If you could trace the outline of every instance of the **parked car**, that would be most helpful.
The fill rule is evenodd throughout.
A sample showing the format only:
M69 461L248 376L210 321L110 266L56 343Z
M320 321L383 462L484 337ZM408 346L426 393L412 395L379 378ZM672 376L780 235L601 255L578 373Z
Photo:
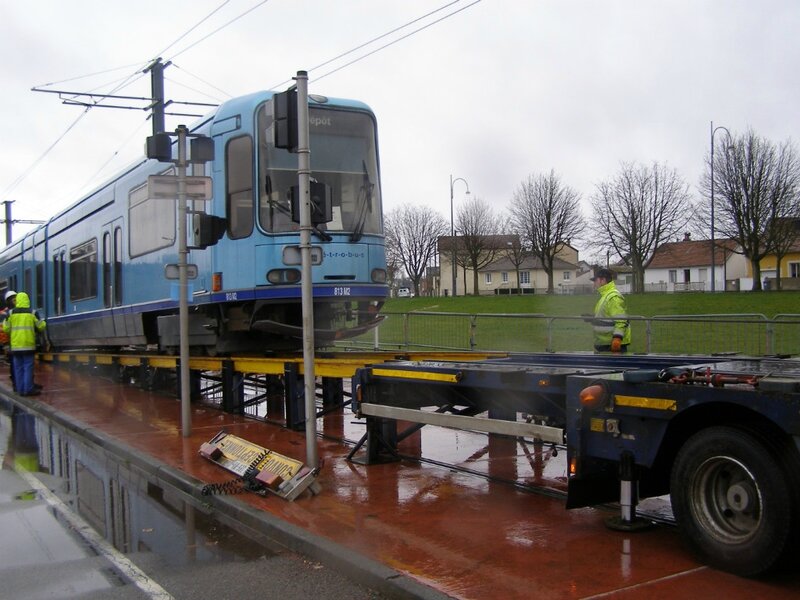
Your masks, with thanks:
M413 293L411 292L410 288L404 287L402 287L398 289L397 296L399 298L409 298L413 297Z

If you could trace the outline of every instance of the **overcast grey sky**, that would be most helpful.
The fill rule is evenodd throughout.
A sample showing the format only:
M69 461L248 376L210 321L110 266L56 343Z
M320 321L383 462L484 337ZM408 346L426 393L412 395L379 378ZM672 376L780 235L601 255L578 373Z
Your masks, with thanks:
M166 72L166 97L212 103L260 89L285 89L297 70L309 70L309 92L362 100L372 107L378 117L385 211L407 203L432 206L449 221L450 175L466 179L472 193L503 211L523 178L553 169L585 198L586 215L595 183L616 174L621 161L666 162L680 171L695 194L710 142L709 121L740 134L749 127L771 140L797 139L800 123L797 101L800 96L800 3L796 0L480 0L464 0L321 69L313 67L451 2L447 0L246 0L32 1L0 0L0 103L0 200L15 199L14 216L21 219L44 219L140 156L151 126L144 112L92 109L65 134L84 110L61 104L55 95L30 92L31 87L58 81L50 89L104 92L158 55L175 62ZM330 75L328 71L426 25L431 26ZM143 77L116 93L135 96L149 96L149 77ZM221 5L215 14L173 46L176 39ZM256 9L202 41L198 41L252 7ZM455 186L455 206L464 201L464 185ZM65 80L120 67L126 68L89 78ZM30 171L31 167L61 135L63 139ZM168 118L169 129L191 119ZM460 9L464 10L437 23L432 22Z

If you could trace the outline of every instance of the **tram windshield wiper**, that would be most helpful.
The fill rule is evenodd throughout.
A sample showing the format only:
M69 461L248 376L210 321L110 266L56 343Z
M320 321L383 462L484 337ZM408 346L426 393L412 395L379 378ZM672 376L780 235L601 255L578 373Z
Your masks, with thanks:
M362 160L363 172L362 184L359 190L359 194L355 214L355 218L353 231L349 241L356 242L361 239L366 222L368 209L371 208L374 185L370 180L366 162Z
M333 238L326 232L322 230L317 226L312 226L312 232L316 234L322 241L327 242L332 241Z

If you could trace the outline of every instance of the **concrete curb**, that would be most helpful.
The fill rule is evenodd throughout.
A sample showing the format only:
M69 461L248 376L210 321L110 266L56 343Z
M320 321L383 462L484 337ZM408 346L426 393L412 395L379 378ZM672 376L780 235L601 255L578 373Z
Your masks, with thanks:
M94 428L89 427L52 407L30 398L19 396L0 385L0 395L10 402L69 431L86 442L101 449L118 461L134 467L156 482L192 498L201 510L210 510L217 519L260 542L273 543L318 562L344 575L351 580L391 598L430 600L445 600L451 597L424 584L377 561L255 508L231 496L203 496L201 492L204 483L145 454Z

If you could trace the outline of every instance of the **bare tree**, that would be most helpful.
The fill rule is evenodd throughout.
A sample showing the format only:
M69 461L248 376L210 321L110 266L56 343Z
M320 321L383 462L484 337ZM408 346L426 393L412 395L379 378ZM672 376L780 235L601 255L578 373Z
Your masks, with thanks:
M633 163L623 163L617 175L610 180L599 183L592 199L595 247L611 249L632 268L633 279L632 292L644 292L644 271L650 263L658 246L681 232L692 216L691 204L688 185L675 169L654 162L650 167Z
M580 210L580 196L576 191L562 183L558 175L552 169L548 175L530 176L515 190L510 210L514 227L519 232L532 255L539 258L548 277L547 293L554 293L554 262L557 255L572 238L579 237L586 225Z
M500 252L501 257L505 258L511 263L514 268L516 277L516 288L517 294L521 294L520 277L520 268L526 259L532 255L529 249L522 243L522 236L513 223L513 215L511 215L501 227L501 233L507 238L506 245Z
M466 282L466 270L470 268L473 272L473 295L478 295L478 271L495 260L497 249L496 240L491 236L495 236L499 228L498 218L492 213L491 207L482 199L474 197L459 207L456 217L456 226L459 235L457 260L464 270L465 282L465 294L467 293Z
M449 226L442 216L431 208L408 205L404 205L387 214L385 222L387 257L395 257L413 283L415 296L420 294L420 282L436 253L438 238L447 233Z
M778 146L749 129L744 135L731 137L726 151L714 153L715 217L715 230L725 237L735 240L741 253L751 262L753 277L753 290L761 290L761 260L772 253L781 258L786 255L796 233L789 225L798 216L798 194L800 190L800 163L795 146L789 140ZM710 157L706 159L708 170L701 181L701 185L710 197L711 177Z

